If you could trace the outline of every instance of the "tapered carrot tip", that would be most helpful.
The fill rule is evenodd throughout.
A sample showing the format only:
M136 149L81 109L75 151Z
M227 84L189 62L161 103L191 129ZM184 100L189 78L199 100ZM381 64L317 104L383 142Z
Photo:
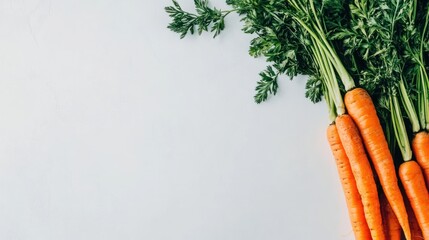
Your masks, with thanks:
M420 167L417 162L413 161L408 161L401 164L399 170L399 175L407 196L410 202L412 208L422 232L424 239L429 239L429 194L427 189L425 183L422 171Z
M412 147L417 161L422 169L426 182L426 186L429 187L429 133L423 131L416 134L412 142Z
M414 240L423 240L423 237L422 232L418 224L417 220L411 207L409 202L408 200L406 206L409 219L410 226L411 232L411 239Z
M383 216L383 220L385 228L386 238L389 240L401 240L402 238L402 229L395 215L392 210L390 205L387 200L383 193L380 199L381 203L381 207Z

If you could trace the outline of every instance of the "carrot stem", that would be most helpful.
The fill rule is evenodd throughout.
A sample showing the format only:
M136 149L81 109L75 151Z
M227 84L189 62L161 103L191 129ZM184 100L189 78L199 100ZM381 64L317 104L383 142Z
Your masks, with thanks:
M346 69L342 62L331 43L328 40L325 34L326 31L322 25L320 21L315 8L314 7L314 0L309 1L313 17L309 19L311 25L308 24L302 19L298 16L294 16L295 21L303 27L317 43L318 46L323 49L324 54L333 66L338 74L341 80L345 87L346 91L348 91L356 87L353 79ZM301 6L294 0L290 0L289 3L299 11L297 12L306 12L308 13L302 5Z
M398 98L396 95L390 94L389 97L391 115L393 127L398 145L401 151L404 161L408 161L411 160L412 156L412 152L407 132L401 109L399 103Z
M421 130L419 120L414 105L410 99L409 95L407 92L404 80L402 74L399 83L399 93L401 100L403 106L411 123L413 133L417 133Z
M345 107L341 93L339 89L338 82L336 79L336 75L333 66L326 61L322 60L327 58L326 53L321 47L319 42L313 39L313 45L312 50L314 53L315 58L321 72L322 76L322 80L326 89L325 97L328 96L332 99L335 104L336 110L336 115L341 115L345 113Z

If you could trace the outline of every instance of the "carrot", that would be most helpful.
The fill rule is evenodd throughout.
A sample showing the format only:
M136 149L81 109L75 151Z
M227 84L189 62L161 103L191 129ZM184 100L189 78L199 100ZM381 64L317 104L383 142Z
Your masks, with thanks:
M407 213L402 195L398 183L393 159L391 154L382 128L373 103L372 100L367 91L361 88L356 88L347 92L344 98L345 104L349 114L355 122L358 127L367 151L371 159L380 181L380 183L393 210L404 232L406 239L410 239L410 230Z
M336 162L338 172L343 190L345 196L348 209L349 216L352 226L353 231L356 239L364 240L366 239L371 240L371 234L367 223L365 217L365 215L360 195L358 191L356 183L350 164L349 160L342 145L337 129L336 125L330 124L327 130L327 135L330 146Z
M422 171L420 167L417 162L413 161L406 161L400 165L399 170L399 175L407 196L409 200L423 235L423 239L429 239L429 194L427 189L425 185L425 182Z
M414 154L416 159L423 171L426 182L426 186L429 187L429 133L424 131L420 131L422 132L417 133L414 138L412 142L412 146Z
M385 195L382 193L380 198L381 208L383 216L385 232L387 239L392 240L401 240L402 234L402 230L400 225L390 205L387 200Z
M411 233L411 239L414 240L422 240L423 238L422 232L418 224L416 217L408 200L407 198L406 200L406 204L407 212L409 217L409 221Z
M355 179L357 187L361 197L364 210L365 218L370 229L371 235L374 240L385 239L377 189L375 181L369 161L366 155L364 147L357 128L352 119L349 115L341 115L336 118L336 122L338 133L345 151L349 159L351 168Z

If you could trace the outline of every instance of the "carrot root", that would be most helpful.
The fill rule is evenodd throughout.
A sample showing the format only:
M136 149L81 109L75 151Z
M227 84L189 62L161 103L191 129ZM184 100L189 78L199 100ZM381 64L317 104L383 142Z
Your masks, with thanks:
M407 198L406 200L406 204L407 212L409 217L409 221L411 233L411 239L414 240L423 240L423 237L422 232L418 224L416 217L408 200Z
M393 211L384 194L383 193L381 199L380 197L381 204L381 208L382 210L385 229L385 231L387 239L392 240L401 240L402 238L402 229Z
M413 151L415 155L416 160L419 164L423 171L426 183L426 186L429 187L429 133L424 131L423 131L416 134L412 142L412 145Z
M364 210L365 218L370 229L371 235L374 240L384 240L385 238L378 194L375 181L369 161L366 155L364 147L357 128L352 119L349 115L341 115L336 118L337 129L343 146L349 160L359 193L360 193Z
M345 197L349 215L350 220L354 234L356 239L363 240L371 240L371 234L366 220L361 198L357 188L356 181L353 175L349 160L344 149L339 136L336 125L333 124L328 127L327 132L328 141L335 159L338 172Z
M399 175L407 196L409 200L414 213L423 235L423 239L429 239L429 194L427 189L425 185L425 182L422 171L420 167L417 162L413 161L409 161L402 163L399 169Z

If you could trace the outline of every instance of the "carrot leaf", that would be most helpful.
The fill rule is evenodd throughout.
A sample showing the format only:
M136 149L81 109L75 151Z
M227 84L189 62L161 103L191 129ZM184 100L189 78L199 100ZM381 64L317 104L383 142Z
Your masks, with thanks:
M171 6L165 7L165 10L173 20L168 26L169 29L177 33L179 33L181 38L183 38L188 34L193 34L196 32L200 35L204 32L214 32L213 38L214 37L218 36L225 27L225 17L232 11L223 11L216 8L211 8L207 0L194 0L195 7L196 13L192 13L184 11L176 0L172 0L173 5Z
M260 73L261 80L257 83L256 91L256 95L254 96L256 103L260 103L266 100L267 100L268 96L271 94L275 95L277 93L278 85L277 80L279 73L274 71L272 67L268 65L267 69Z

